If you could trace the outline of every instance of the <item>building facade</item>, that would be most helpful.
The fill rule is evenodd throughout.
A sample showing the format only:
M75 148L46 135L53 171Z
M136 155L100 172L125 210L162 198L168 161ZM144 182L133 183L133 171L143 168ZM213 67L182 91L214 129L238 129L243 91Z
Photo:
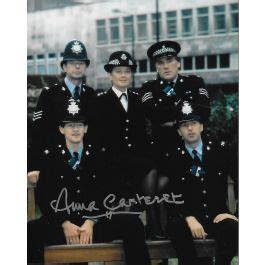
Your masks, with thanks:
M98 2L64 7L28 13L28 55L27 59L28 75L59 75L61 71L59 64L65 44L70 40L76 38L84 42L88 50L88 55L91 60L91 64L87 72L87 83L96 89L106 89L111 86L103 67L112 52L120 50L134 51L134 56L138 63L138 67L135 76L135 86L139 88L144 81L155 78L156 74L154 66L150 64L146 54L147 48L156 41L158 34L160 40L176 40L181 44L182 48L179 55L181 59L181 71L185 74L194 74L201 75L209 85L228 85L238 89L238 32L239 28L238 21L239 9L237 0L159 0L158 17L156 11L155 0L144 1L140 0L117 1L113 0L109 2ZM159 30L157 33L156 22L158 18Z

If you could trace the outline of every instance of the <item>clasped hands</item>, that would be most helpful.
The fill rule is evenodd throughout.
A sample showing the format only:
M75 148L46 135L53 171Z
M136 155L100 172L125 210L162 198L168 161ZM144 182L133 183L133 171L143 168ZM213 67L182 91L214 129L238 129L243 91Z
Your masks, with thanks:
M93 227L95 222L91 220L86 220L82 226L80 227L74 224L69 221L65 221L62 225L67 244L69 245L80 244L92 244L93 242Z

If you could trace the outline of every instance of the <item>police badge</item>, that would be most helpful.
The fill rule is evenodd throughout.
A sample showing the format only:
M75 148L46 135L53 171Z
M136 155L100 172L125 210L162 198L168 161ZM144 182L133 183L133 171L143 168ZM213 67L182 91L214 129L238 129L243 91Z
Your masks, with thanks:
M72 46L71 48L72 52L77 54L81 53L83 49L81 45L78 41L75 41Z
M74 115L79 113L80 108L78 106L74 100L71 100L70 104L67 109L69 113L70 114Z
M187 115L193 112L193 110L190 104L186 101L184 102L183 103L182 110L181 110L183 114L186 114Z

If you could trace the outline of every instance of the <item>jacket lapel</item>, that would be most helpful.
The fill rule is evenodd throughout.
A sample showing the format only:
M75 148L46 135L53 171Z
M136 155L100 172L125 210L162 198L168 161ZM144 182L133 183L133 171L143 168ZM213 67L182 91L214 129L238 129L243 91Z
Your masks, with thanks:
M109 98L109 100L114 103L114 105L117 111L121 113L125 114L127 113L123 107L121 102L120 101L120 100L112 89L110 88L108 92L107 91ZM128 107L129 109L129 104Z

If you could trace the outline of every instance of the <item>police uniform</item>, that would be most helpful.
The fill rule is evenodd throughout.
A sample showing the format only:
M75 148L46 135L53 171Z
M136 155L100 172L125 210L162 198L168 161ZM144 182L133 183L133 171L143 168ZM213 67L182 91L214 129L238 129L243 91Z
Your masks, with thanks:
M39 170L41 166L41 154L44 150L44 148L50 148L63 141L63 139L58 130L59 121L63 118L63 109L67 106L69 99L74 98L64 81L61 83L52 85L52 86L44 88L41 93L33 116L32 131L32 150L30 150L28 171ZM88 66L89 64L85 47L82 43L76 40L73 40L67 44L64 52L64 56L61 65L67 61L72 60L80 60L85 61ZM84 82L79 85L80 103L80 108L86 110L91 100L95 94L94 90L86 85Z
M37 200L42 216L40 219L32 221L28 223L28 240L29 262L40 262L43 258L43 250L46 245L67 244L61 223L67 220L80 227L86 220L84 216L95 221L93 228L93 242L105 242L117 239L123 239L126 261L132 265L140 264L145 265L149 265L150 263L148 252L145 243L143 225L138 217L134 216L115 216L110 220L104 217L103 218L93 217L101 214L105 211L102 202L108 192L108 184L105 180L105 176L108 174L107 159L105 152L105 148L99 147L92 143L87 143L83 148L82 155L78 162L71 165L72 156L69 149L65 145L61 144L52 149L45 149L43 153L43 166L40 173L40 178L37 184ZM70 100L67 110L70 114L61 122L83 122L85 118L80 115L81 111L77 101ZM66 206L66 200L68 205L75 204L76 209L70 208L70 210L58 211L54 210L57 204L54 200L59 200L58 208L63 210ZM90 204L92 210L84 209L80 209L77 205L84 205L87 209ZM127 231L128 227L131 231Z
M114 187L125 195L129 195L125 188L117 188L120 187L128 187L128 189L139 186L142 179L154 166L150 158L150 148L151 142L148 137L146 131L146 127L143 109L139 95L135 92L128 89L127 91L128 101L128 109L126 112L120 100L112 88L105 92L99 93L95 99L93 108L88 112L93 114L92 119L96 128L102 144L104 145L112 160L113 170L113 187ZM133 59L127 52L123 51L113 53L110 57L109 62L105 67L105 70L109 72L116 66L130 66L134 72L136 65Z
M191 233L186 221L184 217L194 216L203 227L205 231L208 235L207 238L215 238L217 242L218 255L220 264L227 265L237 252L238 222L231 219L226 219L218 223L213 223L214 218L219 214L226 213L230 213L227 207L227 179L230 167L230 156L226 148L226 143L223 141L216 141L206 138L202 140L202 157L201 164L196 163L183 142L175 146L173 155L170 160L169 165L169 171L168 175L170 176L169 192L182 195L183 204L169 206L169 212L168 233L173 245L184 264L197 264L196 256ZM183 106L187 114L180 119L189 121L192 118L188 114L192 112L191 106L186 102Z
M164 80L158 75L156 79L145 82L140 89L139 92L147 118L151 121L152 125L153 136L159 144L157 147L158 159L162 171L165 170L167 157L171 146L176 142L178 138L172 125L176 124L176 114L178 105L187 100L197 105L201 106L201 116L206 122L210 113L210 105L209 94L201 77L194 75L184 75L178 74L172 82L168 82ZM172 56L179 60L177 56L180 50L180 46L177 42L171 41L162 41L152 45L147 52L148 57L154 62L159 57ZM163 123L171 122L172 126L163 126Z

